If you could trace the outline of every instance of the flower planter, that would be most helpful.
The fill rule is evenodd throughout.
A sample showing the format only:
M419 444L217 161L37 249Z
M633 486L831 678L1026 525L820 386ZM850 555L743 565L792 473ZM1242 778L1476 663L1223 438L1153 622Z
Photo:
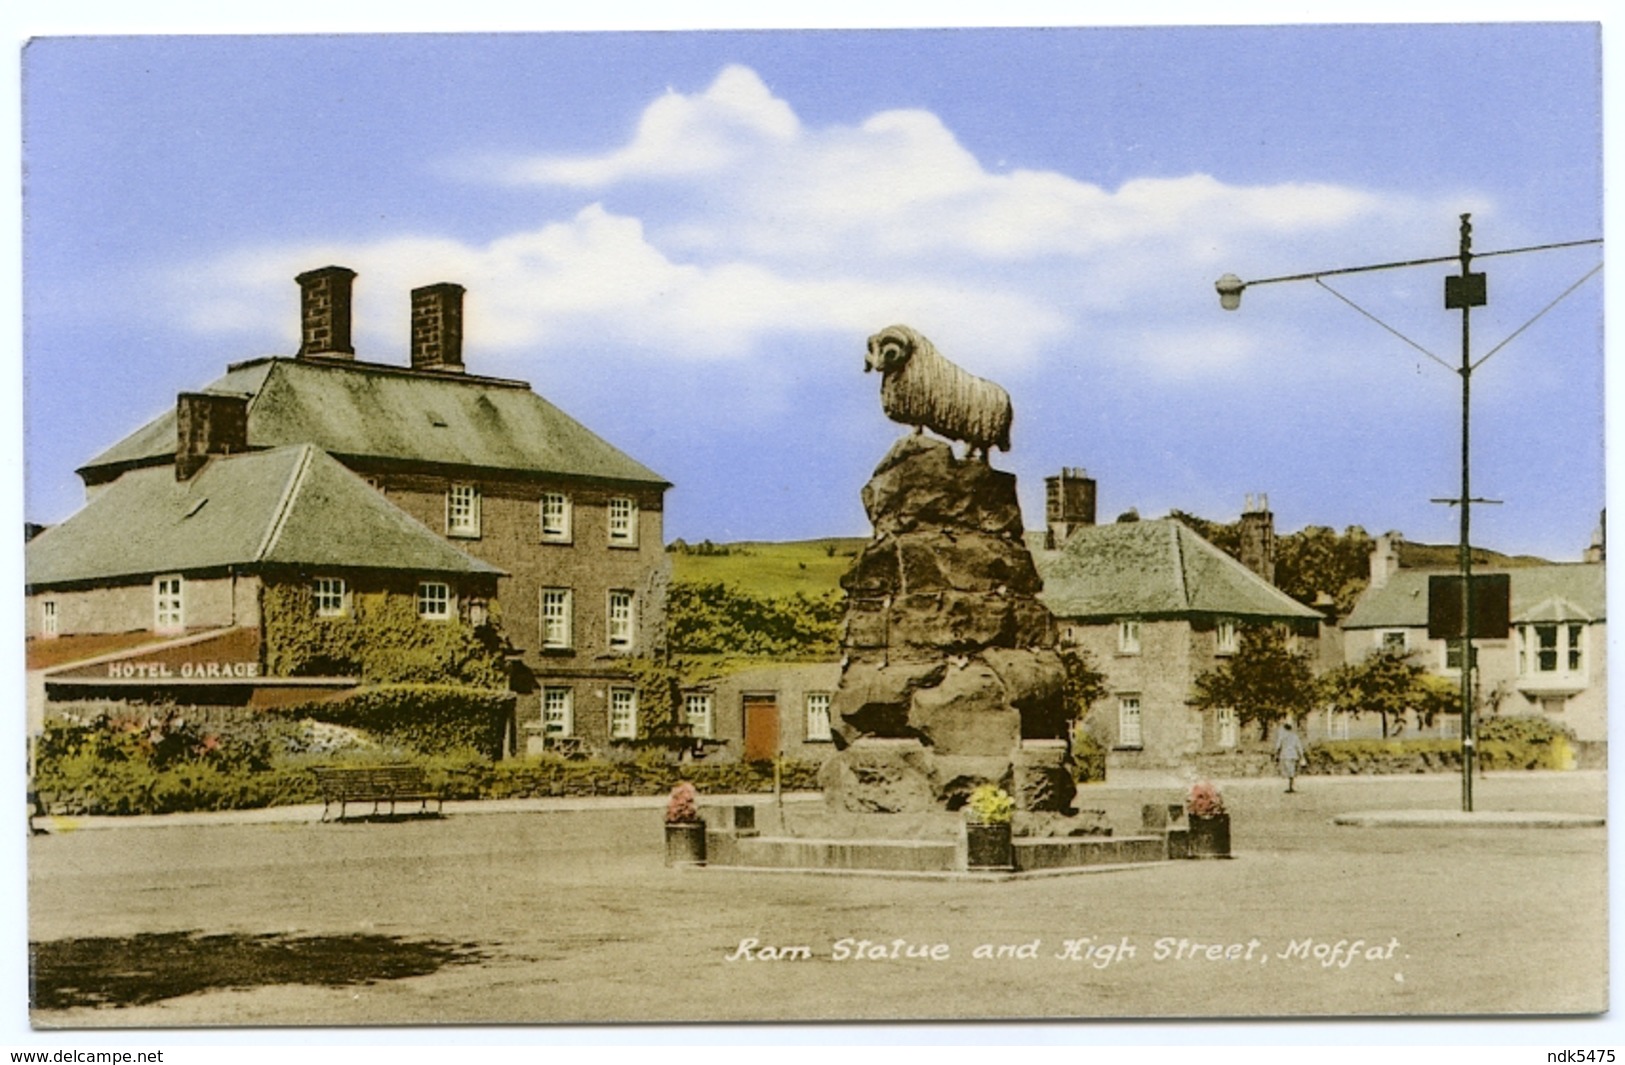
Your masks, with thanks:
M706 862L706 827L704 821L671 823L665 824L666 854L665 864L672 867L703 866Z
M1189 857L1195 859L1230 858L1230 816L1226 813L1209 815L1189 814Z
M994 824L966 823L967 859L967 869L971 871L1009 871L1014 868L1011 824L1007 822Z

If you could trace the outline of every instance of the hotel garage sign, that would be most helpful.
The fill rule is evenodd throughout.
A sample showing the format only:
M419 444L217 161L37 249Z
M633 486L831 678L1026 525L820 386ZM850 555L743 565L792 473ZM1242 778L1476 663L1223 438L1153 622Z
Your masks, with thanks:
M105 663L105 676L110 679L159 680L181 679L186 680L213 679L228 680L258 678L260 665L255 661L186 660L176 663L160 661L126 661Z
M208 684L254 682L262 677L258 631L253 629L236 629L218 633L132 648L121 654L101 657L52 671L50 680L121 684Z

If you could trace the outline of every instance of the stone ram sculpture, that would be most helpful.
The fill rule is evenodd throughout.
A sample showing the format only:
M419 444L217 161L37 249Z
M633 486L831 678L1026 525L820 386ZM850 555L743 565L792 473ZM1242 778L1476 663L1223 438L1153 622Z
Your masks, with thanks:
M992 446L1008 452L1013 412L1008 392L996 384L970 374L943 357L928 339L906 325L893 325L868 338L865 371L877 370L882 373L881 400L884 413L893 420L917 429L929 428L948 439L966 442L971 456L979 455L985 461Z

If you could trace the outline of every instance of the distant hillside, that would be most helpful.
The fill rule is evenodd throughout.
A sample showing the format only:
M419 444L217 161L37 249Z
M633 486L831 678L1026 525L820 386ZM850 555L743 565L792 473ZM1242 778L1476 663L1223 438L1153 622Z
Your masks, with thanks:
M814 598L840 591L838 580L867 541L863 538L825 538L790 542L687 543L678 540L666 548L673 562L673 580L693 584L724 583L749 594L771 598L801 594ZM1278 538L1278 581L1310 602L1320 590L1334 589L1351 599L1363 588L1370 540L1352 529L1341 535L1314 527ZM1315 537L1329 541L1348 540L1347 572L1298 589L1292 577L1296 540ZM1402 542L1399 559L1403 568L1450 569L1457 565L1457 546ZM1488 549L1474 547L1474 566L1512 568L1550 564L1544 559L1529 555L1510 556ZM1211 540L1228 549L1232 529L1176 512L1172 515L1198 526L1198 532L1212 532Z
M693 584L723 583L753 595L771 598L799 594L814 598L839 591L839 581L867 540L863 538L827 538L789 542L686 543L678 540L666 548L673 562L673 580Z
M1415 543L1404 540L1400 545L1399 558L1401 568L1420 569L1449 569L1459 566L1459 547L1455 544L1440 545ZM1474 547L1472 551L1473 566L1487 566L1493 568L1517 568L1552 564L1546 559L1528 555L1508 556L1489 549Z

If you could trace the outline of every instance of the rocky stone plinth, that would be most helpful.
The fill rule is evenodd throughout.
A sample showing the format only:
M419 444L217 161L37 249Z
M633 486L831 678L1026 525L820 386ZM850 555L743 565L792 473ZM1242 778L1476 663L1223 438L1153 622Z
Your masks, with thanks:
M831 707L837 752L825 766L821 783L832 809L874 813L914 813L931 809L958 809L977 785L992 782L1010 791L1023 811L1069 811L1075 794L1064 697L1065 668L1057 650L1055 620L1037 597L1043 586L1025 543L1014 476L978 460L960 460L946 442L913 434L895 443L863 490L863 502L875 533L841 581L849 601L843 631L843 673Z

